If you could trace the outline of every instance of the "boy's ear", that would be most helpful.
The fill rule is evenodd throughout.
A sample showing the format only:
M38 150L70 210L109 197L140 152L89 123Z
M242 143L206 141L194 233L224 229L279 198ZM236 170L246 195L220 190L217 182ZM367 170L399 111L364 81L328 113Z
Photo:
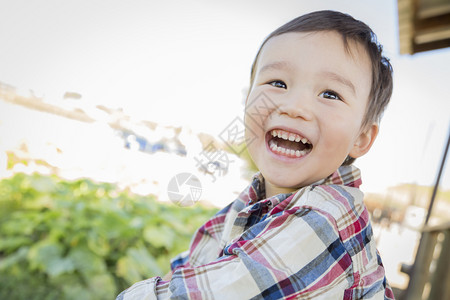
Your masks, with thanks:
M366 130L360 133L360 134L356 140L354 145L349 154L350 157L357 158L362 156L367 153L370 149L376 138L378 134L379 128L378 124L374 123L373 124L369 126Z

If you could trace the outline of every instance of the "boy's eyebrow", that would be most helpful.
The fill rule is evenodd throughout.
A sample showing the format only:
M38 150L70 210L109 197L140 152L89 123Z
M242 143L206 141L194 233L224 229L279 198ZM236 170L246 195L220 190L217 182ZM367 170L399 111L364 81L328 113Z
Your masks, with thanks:
M356 90L352 82L344 77L336 73L328 71L326 71L322 73L324 76L329 78L332 80L338 81L340 83L346 86L352 90L353 94L356 94Z
M259 73L261 73L267 71L271 69L276 69L274 70L281 69L285 69L289 70L293 68L292 67L288 62L284 61L276 61L271 63L270 63L263 66L259 71Z

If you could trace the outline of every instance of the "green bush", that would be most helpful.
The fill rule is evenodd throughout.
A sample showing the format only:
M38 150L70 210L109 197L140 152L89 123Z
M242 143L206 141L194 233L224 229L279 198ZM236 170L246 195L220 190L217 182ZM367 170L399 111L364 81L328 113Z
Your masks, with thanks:
M113 299L121 291L139 280L158 275L164 275L169 269L169 262L172 257L188 248L190 239L196 228L206 221L216 210L198 206L187 208L181 208L171 204L158 203L154 198L137 196L125 191L119 191L115 185L102 183L98 183L85 179L68 182L52 176L16 174L15 176L0 181L0 299Z

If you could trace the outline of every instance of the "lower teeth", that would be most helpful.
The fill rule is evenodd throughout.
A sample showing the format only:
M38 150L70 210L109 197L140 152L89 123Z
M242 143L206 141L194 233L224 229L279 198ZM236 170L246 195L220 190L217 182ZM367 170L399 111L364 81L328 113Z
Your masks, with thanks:
M275 152L282 153L280 154L285 154L293 156L299 157L303 156L307 154L307 151L303 150L300 151L300 150L287 149L282 147L278 147L272 140L270 143L270 148Z

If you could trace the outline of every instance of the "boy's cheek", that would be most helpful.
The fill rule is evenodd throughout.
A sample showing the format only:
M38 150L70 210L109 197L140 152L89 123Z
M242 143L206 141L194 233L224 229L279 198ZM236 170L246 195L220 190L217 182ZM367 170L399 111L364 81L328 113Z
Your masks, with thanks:
M267 92L267 90L261 89L255 91L255 93L253 93L247 98L245 107L246 115L247 116L260 123L263 122L275 112L279 109L274 96Z
M264 139L265 133L264 129L263 124L257 122L257 120L246 115L245 120L245 135L247 144L249 144L253 142L258 139Z

